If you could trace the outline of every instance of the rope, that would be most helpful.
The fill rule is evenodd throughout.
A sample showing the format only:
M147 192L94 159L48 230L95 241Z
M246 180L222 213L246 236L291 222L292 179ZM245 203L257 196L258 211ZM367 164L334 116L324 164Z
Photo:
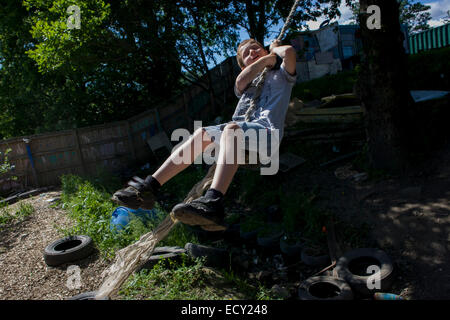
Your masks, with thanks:
M250 106L246 112L245 117L245 121L249 122L252 115L257 108L256 101L260 96L261 94L266 75L270 68L265 67L257 80L255 93L250 103ZM288 16L283 26L281 31L276 40L281 41L285 34L288 28L292 22L292 19L297 8L299 4L300 0L296 0L292 7Z

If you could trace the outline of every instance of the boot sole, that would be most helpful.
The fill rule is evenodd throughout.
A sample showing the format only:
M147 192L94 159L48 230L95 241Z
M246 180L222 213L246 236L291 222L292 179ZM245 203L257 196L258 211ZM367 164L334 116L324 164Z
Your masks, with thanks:
M212 231L221 231L226 229L226 227L218 223L213 220L201 215L198 213L187 209L182 207L185 204L181 204L174 207L173 211L171 213L171 217L185 224L195 226L201 226L203 230Z
M150 210L154 208L155 199L151 199L145 200L146 201L141 200L139 205L135 205L133 204L127 203L121 200L115 195L114 194L111 198L112 201L121 206L123 206L131 209L136 210L140 208L146 210Z

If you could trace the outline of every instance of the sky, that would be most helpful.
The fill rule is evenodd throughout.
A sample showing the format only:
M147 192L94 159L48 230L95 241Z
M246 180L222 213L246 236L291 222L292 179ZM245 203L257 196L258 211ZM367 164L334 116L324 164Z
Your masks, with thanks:
M412 1L421 3L431 7L429 11L431 15L431 20L429 20L429 24L431 27L435 27L445 24L443 19L446 15L447 10L450 10L450 0L420 0L418 1ZM339 9L341 13L341 17L337 20L333 20L332 22L336 21L342 25L349 24L352 17L352 13L349 7L345 5L345 1L343 0L341 5ZM280 21L278 25L273 27L269 30L270 38L265 39L264 46L269 45L272 40L276 38L284 25L284 21ZM320 24L326 19L323 17L317 19L317 21L307 21L306 23L309 27L310 30L314 30L319 29ZM242 28L240 32L240 41L247 39L249 36L246 30ZM226 57L216 57L218 63L221 63ZM210 61L209 66L210 68L214 67L214 63Z
M428 24L432 27L436 27L444 24L443 18L446 14L447 10L450 10L450 0L421 0L413 2L419 2L423 4L428 5L431 7L429 11L431 15L431 19ZM345 5L345 1L341 1L343 2L339 8L341 14L341 18L333 21L336 21L340 24L344 25L349 23L351 19L352 15L350 8ZM326 18L318 18L318 21L310 21L306 22L310 29L310 30L314 30L318 29L320 25ZM271 35L276 38L284 23L282 20L278 25L271 28ZM242 29L240 33L241 40L247 39L249 37L246 30ZM263 45L269 45L272 39L267 39Z

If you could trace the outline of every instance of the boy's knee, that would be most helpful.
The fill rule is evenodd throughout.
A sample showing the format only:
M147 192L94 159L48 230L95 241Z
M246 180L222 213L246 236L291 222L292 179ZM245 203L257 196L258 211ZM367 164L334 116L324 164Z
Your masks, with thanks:
M225 127L224 130L228 130L233 131L240 128L240 127L237 123L233 122L228 123Z
M205 147L212 143L212 139L211 138L204 127L200 127L194 131L194 136L195 136L201 139L203 146L204 147Z

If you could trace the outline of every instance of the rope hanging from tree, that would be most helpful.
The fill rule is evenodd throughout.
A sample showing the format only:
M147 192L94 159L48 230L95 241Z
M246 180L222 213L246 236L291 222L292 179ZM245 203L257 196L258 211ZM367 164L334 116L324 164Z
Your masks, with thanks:
M145 263L149 259L153 252L155 247L161 240L165 238L170 231L179 221L174 219L171 212L155 230L144 235L135 243L118 251L116 255L115 261L102 275L104 279L100 287L96 293L95 299L101 299L117 293L121 286L132 273ZM212 183L216 167L214 163L209 169L207 175L193 187L183 202L188 203L202 195L209 187ZM296 8L300 0L296 0L277 40L281 40L290 24ZM264 68L257 85L257 89L261 87L261 89L264 82L264 78L268 68ZM260 91L254 98L252 102L260 96Z
M249 122L250 118L257 109L256 100L260 97L265 79L266 75L270 68L265 67L258 79L256 85L256 90L254 95L250 103L250 106L246 112L245 117L245 121ZM299 4L300 0L296 0L290 11L290 12L281 31L276 40L281 41L285 34L292 21L293 16Z

